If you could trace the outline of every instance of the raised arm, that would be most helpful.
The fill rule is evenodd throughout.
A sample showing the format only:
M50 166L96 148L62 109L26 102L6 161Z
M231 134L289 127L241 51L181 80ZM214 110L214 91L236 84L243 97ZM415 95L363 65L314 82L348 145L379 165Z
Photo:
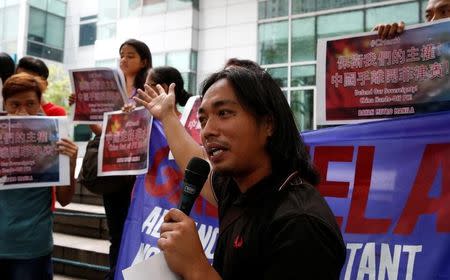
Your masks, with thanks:
M137 103L143 105L152 114L154 118L161 121L170 148L178 165L183 173L190 159L195 156L200 158L207 159L206 153L202 147L198 145L195 141L187 132L179 120L175 106L175 85L173 82L169 87L168 93L166 93L163 87L159 85L157 85L158 92L155 92L150 86L145 85L145 91L138 89L139 97L134 97L134 99ZM201 195L215 206L217 203L212 193L212 189L210 184L210 180L207 180L202 190Z

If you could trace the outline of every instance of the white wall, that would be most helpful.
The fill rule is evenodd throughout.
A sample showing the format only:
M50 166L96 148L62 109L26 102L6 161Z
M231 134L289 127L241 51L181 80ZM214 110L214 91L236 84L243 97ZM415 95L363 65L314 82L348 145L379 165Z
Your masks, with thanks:
M238 57L236 58L255 60L257 59L257 0L214 0L210 1L200 1L199 30L199 37L197 82L200 83L211 73L220 69L229 58Z
M94 46L87 46L79 47L79 40L80 18L88 16L97 15L98 13L98 1L88 0L69 0L67 3L66 26L65 31L64 69L69 69L87 67L91 67L95 65L95 55Z
M96 60L114 59L118 57L118 49L121 43L127 39L134 38L141 40L148 44L152 53L170 52L189 49L198 50L197 83L201 83L209 74L222 68L227 59L234 57L253 60L257 60L257 0L202 0L198 11L194 9L186 9L139 17L118 19L116 38L105 40L97 40L94 46L78 47L79 33L79 18L98 14L98 1L88 0L69 0L66 21L66 31L64 64L66 69L93 66Z

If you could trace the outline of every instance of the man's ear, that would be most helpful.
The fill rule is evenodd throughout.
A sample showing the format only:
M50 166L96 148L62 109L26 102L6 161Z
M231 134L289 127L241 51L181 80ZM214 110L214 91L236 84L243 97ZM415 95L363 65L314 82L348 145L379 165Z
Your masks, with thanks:
M43 83L45 87L43 91L44 93L48 87L48 81L46 79L42 79L43 81Z

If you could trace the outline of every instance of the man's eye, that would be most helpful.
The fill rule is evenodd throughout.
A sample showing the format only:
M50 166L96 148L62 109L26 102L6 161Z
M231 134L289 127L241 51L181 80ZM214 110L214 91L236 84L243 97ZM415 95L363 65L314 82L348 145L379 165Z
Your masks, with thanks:
M227 116L231 114L231 112L227 110L220 110L219 112L219 116Z

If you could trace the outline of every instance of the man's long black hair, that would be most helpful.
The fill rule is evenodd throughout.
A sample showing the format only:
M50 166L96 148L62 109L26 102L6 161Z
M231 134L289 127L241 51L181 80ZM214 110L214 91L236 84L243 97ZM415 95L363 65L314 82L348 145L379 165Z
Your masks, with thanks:
M250 69L246 67L232 66L213 74L204 81L201 91L201 95L204 96L207 90L216 82L222 79L227 79L231 84L242 107L250 112L254 115L257 122L261 122L268 118L273 122L273 135L268 139L267 150L271 158L272 169L274 174L279 174L286 175L297 170L300 173L301 177L311 184L316 185L321 181L318 173L312 165L309 154L297 128L293 114L287 101L283 93L280 88L269 74L261 68Z

